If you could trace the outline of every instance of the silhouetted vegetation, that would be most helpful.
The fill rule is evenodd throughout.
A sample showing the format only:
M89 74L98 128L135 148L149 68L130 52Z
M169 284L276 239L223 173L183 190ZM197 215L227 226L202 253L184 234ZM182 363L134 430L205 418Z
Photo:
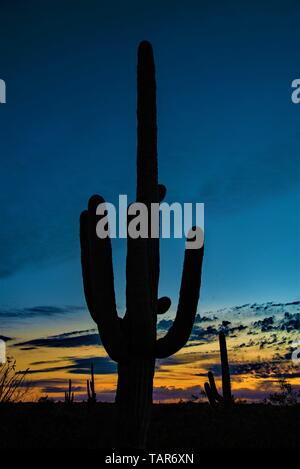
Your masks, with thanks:
M119 318L117 313L114 286L111 242L109 238L101 239L96 235L96 226L99 220L95 213L98 205L105 202L102 197L95 195L89 200L88 209L81 214L80 223L81 257L83 280L86 300L91 316L97 324L102 343L109 356L118 363L118 380L116 398L117 417L115 446L124 448L128 447L141 448L145 446L150 419L155 363L155 358L163 358L174 354L184 346L190 336L197 308L200 287L203 249L186 249L184 261L178 308L175 321L165 337L156 341L156 331L157 315L165 313L169 308L171 303L169 297L158 298L159 268L159 239L150 237L133 239L128 235L126 271L126 313L123 319ZM157 152L156 93L155 69L151 44L145 41L139 44L137 74L137 118L138 122L137 141L137 181L136 200L146 205L149 214L151 204L161 202L166 195L166 188L158 183ZM147 230L151 234L151 219Z
M230 371L229 367L227 350L226 339L224 332L220 332L219 336L220 354L221 361L222 379L222 383L223 397L217 390L213 373L210 370L208 373L209 384L207 381L204 386L206 394L208 398L210 404L214 409L219 405L229 408L233 403L233 397L231 393L231 386Z
M12 358L7 358L7 360L4 364L0 365L0 403L17 402L21 401L29 390L29 383L25 383L26 373L27 375L28 370L19 372L16 369L16 361Z
M278 381L280 391L270 394L268 398L265 401L266 404L281 406L295 406L299 404L300 400L300 392L293 389L292 385L288 382L286 378L282 377Z
M91 379L89 380L87 380L87 390L88 400L88 404L93 405L95 404L97 399L96 400L95 383L94 376L93 361L91 364Z
M73 380L69 379L68 385L68 389L69 390L65 391L65 403L69 405L73 403L74 401L74 392L72 392L72 381Z
M230 412L221 409L217 413L207 404L170 404L154 405L147 444L147 449L166 451L172 449L191 450L195 451L204 448L300 448L300 406L267 406L262 404L234 405ZM0 406L0 448L76 448L103 448L111 452L113 447L113 426L114 404L97 403L90 413L88 403L75 403L71 406L67 406L63 403L51 404L31 404L21 403Z

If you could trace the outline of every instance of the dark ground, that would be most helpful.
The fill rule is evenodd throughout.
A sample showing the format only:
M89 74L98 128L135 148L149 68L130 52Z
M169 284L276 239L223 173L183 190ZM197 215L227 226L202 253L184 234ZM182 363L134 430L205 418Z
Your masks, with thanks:
M163 404L154 406L152 422L150 431L148 449L166 451L170 449L197 451L202 448L292 448L300 448L300 406L294 407L279 407L260 405L237 405L230 411L213 410L206 404L189 404ZM34 448L97 448L112 449L113 409L113 404L104 404L98 403L94 408L90 408L85 404L74 404L69 406L62 403L38 403L36 404L13 404L0 406L0 449L9 448L29 449Z

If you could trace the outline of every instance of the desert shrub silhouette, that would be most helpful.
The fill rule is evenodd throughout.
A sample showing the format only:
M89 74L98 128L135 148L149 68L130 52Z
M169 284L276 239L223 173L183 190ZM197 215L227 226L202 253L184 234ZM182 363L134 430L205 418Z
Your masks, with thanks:
M0 404L23 401L22 400L30 389L30 384L25 382L26 377L29 370L21 371L16 371L16 360L11 357L7 357L6 363L0 364Z
M226 342L226 337L224 332L220 332L219 336L220 354L221 361L222 379L222 383L223 397L217 390L213 373L209 370L208 375L209 382L206 382L204 386L207 397L211 406L215 408L219 405L221 405L224 407L230 407L233 403L233 398L231 392L231 383Z
M283 376L278 378L278 382L279 392L275 392L270 394L264 401L265 404L269 404L279 406L295 406L299 405L300 401L300 391L294 388L287 379Z
M87 211L82 212L80 219L81 259L84 288L87 304L92 317L98 326L101 341L111 359L118 363L118 380L116 396L116 425L115 446L145 448L151 410L155 359L170 356L182 348L190 336L196 312L200 289L203 249L186 249L185 253L178 308L175 320L166 336L157 340L156 335L157 315L165 313L172 303L168 297L158 298L159 266L159 238L141 238L133 239L128 236L127 245L126 276L126 313L123 319L118 317L115 298L111 243L109 238L101 239L96 236L96 207L105 200L101 197L96 195L90 198ZM165 186L158 184L157 151L156 96L155 68L152 47L148 41L142 41L138 49L137 84L137 184L136 197L137 201L146 204L149 213L150 204L162 202L166 192Z

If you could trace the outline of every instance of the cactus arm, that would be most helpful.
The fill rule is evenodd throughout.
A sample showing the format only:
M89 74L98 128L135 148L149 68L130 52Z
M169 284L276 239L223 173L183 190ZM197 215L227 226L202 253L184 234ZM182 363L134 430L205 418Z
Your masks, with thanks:
M91 388L93 394L94 392L94 374L93 361L91 364Z
M121 331L120 322L117 314L114 289L111 243L110 238L100 239L96 233L96 225L98 221L96 214L96 209L99 204L104 202L103 198L98 196L94 196L89 199L88 210L81 213L80 222L81 260L85 294L88 307L92 317L98 326L100 338L107 352L112 359L117 361L125 357L127 352L127 345Z
M86 210L81 213L80 218L80 234L81 256L81 262L83 282L84 292L87 305L90 313L94 321L96 322L96 311L94 311L93 297L90 266L90 255L88 241L88 211Z
M158 194L159 202L162 202L164 199L166 195L167 190L165 186L163 184L159 184L158 187Z
M87 383L87 389L88 401L89 403L91 398L90 391L89 380L87 379L86 385Z
M208 382L205 382L204 387L206 395L208 399L209 403L213 409L214 408L217 406L217 403L212 393L211 388Z
M88 239L90 254L89 262L92 275L91 280L93 296L93 300L95 307L96 322L99 323L103 318L117 322L117 314L114 287L112 256L111 242L109 237L102 239L98 238L96 231L96 226L99 219L96 215L96 210L99 204L104 203L104 199L99 196L95 195L90 198L88 205Z
M94 374L93 361L91 364L91 384L90 382L92 397L93 401L96 402L96 396L95 387Z
M160 297L162 298L158 299L157 306L157 314L160 315L165 314L169 309L171 305L171 301L169 297Z
M225 403L229 405L230 404L232 400L231 387L230 374L227 351L226 340L224 332L220 332L219 336L220 352L221 358L222 378L222 382L223 396Z
M199 292L201 283L201 274L204 249L203 246L199 249L186 249L185 253L183 271L180 292L179 302L176 317L173 324L165 336L157 341L155 353L156 358L165 358L179 351L187 342L191 333L196 313L199 296Z
M224 400L220 393L217 390L213 373L212 372L208 372L208 376L210 389L212 396L214 400L220 403L223 403Z
M208 374L209 384L207 381L204 386L205 388L206 395L208 399L211 406L211 407L216 408L218 404L224 404L224 400L222 396L218 393L215 382L214 376L212 372L208 372Z

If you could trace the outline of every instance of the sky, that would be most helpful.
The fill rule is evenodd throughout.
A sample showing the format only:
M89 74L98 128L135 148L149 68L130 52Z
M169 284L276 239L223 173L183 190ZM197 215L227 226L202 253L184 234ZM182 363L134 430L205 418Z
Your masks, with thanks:
M292 326L297 331L300 272L299 106L291 102L291 82L300 76L298 54L300 5L295 1L251 2L167 1L42 1L1 0L0 77L6 81L7 103L0 106L0 214L0 334L12 339L7 342L8 349L17 359L19 367L49 370L31 374L40 390L56 396L68 378L78 379L78 396L85 377L86 363L98 359L100 387L112 397L115 381L115 369L108 360L95 331L85 333L95 327L86 309L81 280L78 216L94 192L115 203L120 193L133 200L135 191L136 127L136 55L138 43L144 39L151 41L155 55L157 83L159 180L167 186L167 202L205 202L205 254L199 314L213 319L215 331L202 345L189 344L179 355L195 352L190 362L170 359L157 383L158 396L186 396L189 388L203 384L207 367L218 363L215 338L223 320L242 326L235 308L245 304L243 322L249 323L247 332L272 341L271 335L279 328L275 342L263 346L255 339L249 361L255 364L260 356L270 361L276 353L287 354L294 331L282 324L285 313L296 315ZM185 240L161 240L160 294L171 296L172 306L167 321L174 316L179 290ZM124 240L113 240L113 249L116 293L119 312L123 315L125 306L125 266L126 244ZM268 332L253 324L258 321L254 304L267 306L265 317L275 317ZM66 347L50 338L67 333L84 339ZM245 343L242 331L229 333L229 345L234 361L237 339ZM260 375L245 387L258 396ZM46 341L24 346L19 344L42 339ZM195 377L195 356L200 375ZM204 353L212 354L205 366Z

